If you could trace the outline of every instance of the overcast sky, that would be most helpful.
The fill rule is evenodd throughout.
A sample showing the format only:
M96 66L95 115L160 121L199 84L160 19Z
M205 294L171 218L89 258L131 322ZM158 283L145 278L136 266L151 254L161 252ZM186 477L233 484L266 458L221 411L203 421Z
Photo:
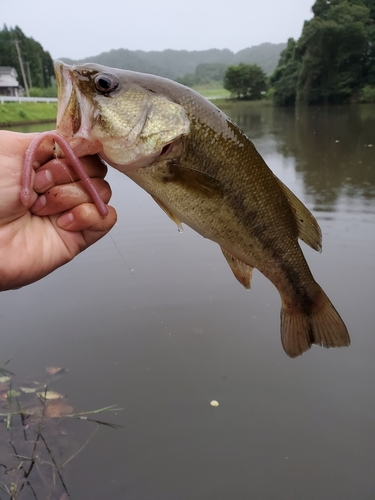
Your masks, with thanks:
M25 34L40 42L45 50L49 51L53 59L64 57L76 59L92 56L108 50L122 48L147 50L181 49L192 50L200 50L212 48L228 48L235 52L245 48L265 42L281 43L286 42L289 37L299 38L305 20L312 18L311 7L315 0L136 0L0 0L0 28L4 23L9 27L19 26Z

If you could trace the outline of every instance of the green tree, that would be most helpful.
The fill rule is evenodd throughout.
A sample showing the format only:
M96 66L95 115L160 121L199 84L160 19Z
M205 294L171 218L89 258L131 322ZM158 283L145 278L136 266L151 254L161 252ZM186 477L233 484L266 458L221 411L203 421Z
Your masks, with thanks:
M51 77L54 75L53 62L49 53L45 51L40 44L30 37L26 37L22 31L18 26L9 29L5 25L0 32L0 66L10 66L15 68L18 74L19 83L24 86L21 70L14 40L18 40L19 46L27 77L30 76L31 82L27 82L29 86L43 88L51 86Z
M224 76L223 85L225 89L231 92L231 95L237 97L238 99L257 100L261 99L263 94L267 89L267 76L260 66L256 65L248 65L241 63L236 66L229 66L226 71Z
M287 48L282 53L277 67L271 78L275 104L288 105L296 103L316 104L323 103L339 103L364 99L363 88L375 86L375 0L316 0L312 8L314 17L305 23L299 41L289 40Z
M364 71L366 52L368 48L370 21L369 10L361 0L317 0L313 7L314 17L311 21L306 22L299 42L299 46L302 53L302 66L298 81L297 100L304 103L331 103L347 101L364 86Z
M273 98L275 105L287 106L294 105L296 101L298 79L301 68L301 58L298 49L298 44L292 37L288 41L287 46L281 54L278 66L270 79L270 82L274 90Z
M368 40L367 49L365 57L364 68L364 75L367 86L373 86L375 91L375 0L364 0L364 4L369 10L369 14L370 22L368 28Z

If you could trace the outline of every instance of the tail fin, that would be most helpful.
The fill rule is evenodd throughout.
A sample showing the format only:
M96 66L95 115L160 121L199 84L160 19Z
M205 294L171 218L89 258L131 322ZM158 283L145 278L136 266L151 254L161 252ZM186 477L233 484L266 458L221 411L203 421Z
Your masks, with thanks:
M327 348L348 346L350 343L350 338L346 326L330 301L322 290L319 299L319 303L314 306L312 312L308 314L300 311L291 311L283 305L281 311L281 339L283 347L288 356L293 358L302 354L310 348L312 344L317 344Z

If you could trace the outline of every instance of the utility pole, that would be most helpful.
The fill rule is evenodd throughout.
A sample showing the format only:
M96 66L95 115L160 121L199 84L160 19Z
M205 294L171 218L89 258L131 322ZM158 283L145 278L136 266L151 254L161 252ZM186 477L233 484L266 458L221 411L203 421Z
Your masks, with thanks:
M28 78L29 88L33 87L32 86L31 74L30 69L30 64L28 61L26 62Z
M24 84L27 97L29 97L29 90L27 82L23 64L21 55L18 43L20 42L16 39L14 41L16 45L17 52L20 66L22 74Z

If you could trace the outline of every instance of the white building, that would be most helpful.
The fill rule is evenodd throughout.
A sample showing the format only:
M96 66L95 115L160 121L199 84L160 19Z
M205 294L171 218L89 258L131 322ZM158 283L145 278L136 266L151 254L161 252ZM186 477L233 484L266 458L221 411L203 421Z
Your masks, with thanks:
M16 71L14 68L5 66L0 66L0 95L7 96L16 96L14 97L22 96L23 92L18 82L17 76L18 76Z

